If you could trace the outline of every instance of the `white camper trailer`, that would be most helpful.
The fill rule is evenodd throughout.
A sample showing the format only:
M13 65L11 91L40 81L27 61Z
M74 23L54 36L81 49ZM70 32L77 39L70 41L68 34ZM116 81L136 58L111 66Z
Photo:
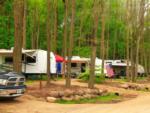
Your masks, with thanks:
M46 74L47 72L47 51L41 50L22 50L22 73L27 74ZM0 65L4 67L5 67L11 66L12 68L13 59L12 61L13 57L13 51L11 50L0 50ZM56 63L55 56L51 51L50 56L50 63L51 61L50 68L52 69L50 69L52 74L55 74L56 72Z
M95 71L96 69L95 73L97 74L101 74L102 66L102 60L96 57L95 62ZM104 69L104 73L107 77L107 71L105 67L106 67L104 63L104 67L103 71Z
M117 73L124 72L120 74L123 74L125 77L126 73L127 61L125 60L105 60L105 64L111 64L111 65ZM142 65L138 64L138 70L137 70L139 75L144 75L145 73L144 67ZM129 61L129 68L131 65L131 61Z

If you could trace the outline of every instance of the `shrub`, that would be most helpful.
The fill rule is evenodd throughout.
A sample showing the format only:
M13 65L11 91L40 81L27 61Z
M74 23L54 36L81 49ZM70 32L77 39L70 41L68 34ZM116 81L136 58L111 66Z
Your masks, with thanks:
M88 82L90 74L90 73L89 69L86 69L86 71L82 73L78 76L78 79L80 79L85 82ZM105 74L95 73L95 83L100 83L104 82L105 78Z

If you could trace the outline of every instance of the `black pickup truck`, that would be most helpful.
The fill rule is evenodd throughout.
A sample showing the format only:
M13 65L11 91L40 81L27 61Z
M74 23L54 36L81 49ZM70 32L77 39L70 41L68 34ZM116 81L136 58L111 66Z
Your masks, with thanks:
M17 72L4 71L0 70L0 98L15 98L20 96L24 94L26 87L24 84L25 82L25 77L21 74L15 73Z

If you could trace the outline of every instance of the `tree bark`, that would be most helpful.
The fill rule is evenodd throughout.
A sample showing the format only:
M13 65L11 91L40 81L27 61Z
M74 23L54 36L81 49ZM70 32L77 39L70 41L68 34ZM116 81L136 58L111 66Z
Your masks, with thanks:
M51 76L51 72L50 68L51 70L50 63L51 65L50 60L51 45L51 31L50 24L51 26L50 21L51 23L50 18L50 10L51 12L50 8L51 4L51 0L47 0L47 78L48 76L47 84L49 85L50 84Z
M95 77L95 61L96 57L97 45L97 37L98 23L99 19L98 12L98 6L96 5L98 5L96 1L94 1L93 16L94 14L94 34L92 39L91 37L91 54L90 69L90 73L88 87L92 89L93 87L94 89Z
M102 62L102 66L101 73L103 76L104 72L104 67L105 53L105 1L102 0L101 3L102 1L101 6L102 13L101 18L102 25L101 38L101 51L102 55L101 53Z
M68 34L67 29L67 25L68 11L68 0L64 0L65 16L64 14L64 25L63 38L63 55L62 53L63 58L66 58L67 52L67 39L68 35L66 34ZM65 78L66 72L66 65L67 64L63 63L63 78Z
M54 53L56 53L57 49L57 34L58 30L57 32L58 20L58 16L57 5L58 3L57 2L59 1L55 0L54 1L54 44L53 45L54 49Z
M139 19L139 25L137 30L138 32L137 40L136 47L136 59L135 66L136 64L135 71L135 75L134 80L135 82L138 75L138 71L139 59L139 50L140 42L143 37L144 29L144 21L145 7L145 0L141 0L140 3Z
M39 42L39 37L40 23L40 16L38 11L39 11L38 7L36 5L37 5L37 1L35 1L35 8L34 7L32 14L33 18L33 22L32 25L33 23L32 30L32 41L31 39L32 43L32 46L31 44L32 49L38 49L38 44L39 46L38 42L39 44L38 40Z
M23 22L23 41L22 48L25 49L26 49L26 14L27 6L27 2L28 1L24 0L24 9Z
M126 15L126 57L127 61L126 74L127 80L130 81L131 79L129 73L129 43L130 29L130 24L129 26L130 22L130 0L127 0L126 6L127 10Z
M24 0L14 0L14 18L15 30L14 37L15 35L14 43L13 58L13 70L20 73L22 72L22 49L23 33L23 23L24 7Z
M71 61L72 55L73 45L74 33L74 29L75 25L74 27L75 19L75 0L71 0L72 5L72 9L70 10L72 10L71 23L70 33L69 42L68 55L67 70L66 85L67 88L71 87Z

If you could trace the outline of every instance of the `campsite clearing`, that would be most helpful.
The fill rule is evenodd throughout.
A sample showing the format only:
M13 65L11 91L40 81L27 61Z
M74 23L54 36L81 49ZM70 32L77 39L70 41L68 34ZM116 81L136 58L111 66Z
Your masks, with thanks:
M132 100L127 101L119 103L113 104L80 104L82 105L75 104L67 105L51 103L40 101L35 100L30 97L26 96L26 99L22 99L25 97L22 97L13 102L8 101L4 103L0 103L0 113L93 113L94 110L94 113L144 113L150 113L150 108L149 110L150 104L150 95L148 94L140 94L138 97Z
M123 94L127 97L130 97L130 99L125 99L127 100L122 102L116 103L102 104L79 104L81 105L75 104L62 104L50 103L46 102L43 98L37 98L28 94L29 90L24 96L13 101L6 101L0 102L0 113L43 113L91 113L93 109L94 111L94 113L99 113L103 111L103 113L120 113L121 111L125 111L122 113L137 113L138 110L141 113L143 109L144 113L148 113L150 112L148 108L150 107L150 97L149 92L144 92L132 90L127 90L122 88L116 87L116 85L117 83L110 81L113 82L109 85L110 82L108 80L107 84L100 84L96 85L96 87L102 89L106 89L110 92L117 92L121 94ZM73 85L85 87L88 84L84 83L81 83L76 80L73 80L72 83ZM61 85L64 84L64 80L60 80L52 83L57 84ZM39 82L36 81L32 83L32 86L38 86ZM135 95L139 95L136 97L135 99ZM145 111L147 107L147 111L145 112ZM146 83L148 85L150 85L150 84ZM54 86L53 89L55 88ZM19 109L18 107L19 104Z

